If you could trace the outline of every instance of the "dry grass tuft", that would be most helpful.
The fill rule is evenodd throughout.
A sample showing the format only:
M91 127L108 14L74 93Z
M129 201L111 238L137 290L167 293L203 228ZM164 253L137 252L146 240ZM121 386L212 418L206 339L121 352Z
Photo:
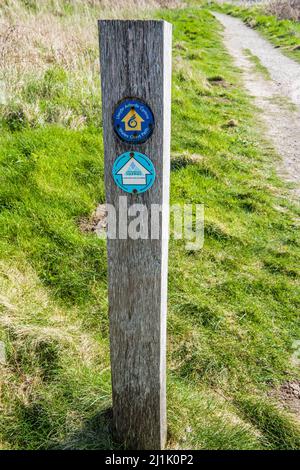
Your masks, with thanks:
M87 365L93 362L97 356L103 356L97 342L88 334L84 330L82 322L78 317L78 311L71 309L67 312L56 305L38 279L33 271L29 268L25 271L10 267L4 262L0 262L0 287L2 293L0 297L0 329L10 345L10 362L13 368L17 367L21 358L27 358L37 368L41 367L36 358L39 354L48 360L48 355L60 356L65 348L69 350L69 355L73 356L75 360Z
M210 85L204 73L198 68L192 68L190 60L179 55L174 57L173 62L173 69L177 74L180 82L186 82L191 84L189 85L200 92L209 93Z

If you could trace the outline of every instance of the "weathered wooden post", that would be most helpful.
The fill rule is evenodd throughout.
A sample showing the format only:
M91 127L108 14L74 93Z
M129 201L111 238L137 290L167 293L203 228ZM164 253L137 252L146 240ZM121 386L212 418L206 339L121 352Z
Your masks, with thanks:
M114 423L117 435L130 449L160 449L164 447L166 438L166 333L169 199L171 68L171 25L164 21L137 21L99 20L105 168L106 201L114 206L118 223L116 238L107 240L108 257L110 336ZM127 208L134 204L142 204L148 212L147 219L142 218L141 237L128 237L126 224L128 216ZM151 239L151 227L155 225L152 205L162 205L158 229Z

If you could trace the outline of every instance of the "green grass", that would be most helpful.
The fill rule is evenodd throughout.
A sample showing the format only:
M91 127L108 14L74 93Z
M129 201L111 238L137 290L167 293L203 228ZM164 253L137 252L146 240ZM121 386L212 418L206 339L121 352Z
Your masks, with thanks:
M5 129L13 131L26 128L35 128L40 126L54 123L73 128L81 128L87 126L100 126L102 117L101 105L95 84L98 84L98 77L95 77L94 87L90 84L91 80L80 77L74 71L64 70L59 64L54 64L47 69L41 76L31 76L26 79L20 88L17 98L13 96L1 107L0 114L2 125ZM94 54L94 60L99 59Z
M244 49L244 53L247 58L249 59L253 66L253 71L262 75L266 80L270 80L271 78L270 74L267 68L264 66L263 65L258 57L252 53L250 49Z
M278 94L270 98L269 99L270 102L275 104L285 110L292 112L297 112L298 110L298 108L296 104L289 98L285 96L282 96Z
M236 6L229 3L219 4L213 1L207 2L211 9L214 9L242 19L247 25L258 30L277 47L281 48L282 51L295 60L300 61L300 23L292 20L281 20L274 16L265 12L262 6L252 7L248 7Z
M223 46L218 22L206 10L186 9L157 14L174 24L173 57L172 156L171 203L205 203L205 245L200 252L186 252L183 241L171 240L169 269L168 358L168 447L206 449L298 449L300 445L300 428L287 412L281 410L266 394L270 388L298 374L291 364L293 341L299 339L299 270L300 262L299 209L289 202L284 184L275 176L274 154L258 135L256 111L241 85L241 76ZM111 401L107 306L106 247L104 241L79 230L79 219L90 216L98 202L104 202L102 131L98 120L81 130L70 129L68 124L30 127L25 121L14 127L4 120L0 141L0 233L0 285L0 340L6 344L7 364L1 365L0 440L2 448L15 449L81 448L117 448L110 434L110 411ZM190 155L199 155L198 159L189 165ZM94 108L93 102L87 102L88 111ZM230 120L237 122L234 127L227 126ZM81 98L73 95L74 104Z

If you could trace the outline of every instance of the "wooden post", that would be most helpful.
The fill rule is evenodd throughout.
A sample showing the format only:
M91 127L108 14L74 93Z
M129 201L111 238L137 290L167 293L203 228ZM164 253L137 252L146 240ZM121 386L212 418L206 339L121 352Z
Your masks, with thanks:
M119 223L116 239L107 239L108 254L110 341L113 399L113 416L117 437L130 449L163 449L166 439L166 335L169 196L170 147L171 55L171 25L164 21L139 21L99 20L103 123L105 158L105 173L106 201L114 206ZM142 100L152 111L154 119L153 134L142 143L126 142L115 133L112 116L117 105L127 98ZM139 152L148 157L154 166L156 175L155 181L147 191L134 194L125 192L115 183L112 173L116 159L125 152ZM124 230L121 226L120 217L127 219L127 210L124 204L124 197L129 208L132 204L142 204L149 210L148 239L124 239ZM162 205L158 237L151 239L150 235L152 203Z

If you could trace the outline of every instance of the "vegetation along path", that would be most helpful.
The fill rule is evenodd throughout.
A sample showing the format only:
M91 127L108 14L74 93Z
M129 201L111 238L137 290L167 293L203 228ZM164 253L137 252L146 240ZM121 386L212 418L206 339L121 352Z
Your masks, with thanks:
M102 125L98 60L97 19L115 17L164 19L173 24L173 39L171 205L205 204L204 249L192 251L186 249L185 240L170 238L168 302L168 449L300 449L300 428L297 411L299 393L300 285L300 207L286 197L286 184L274 171L274 149L261 144L261 134L252 100L241 85L241 73L224 47L220 24L206 8L182 8L141 12L141 6L160 3L155 0L135 2L116 0L104 10L103 2L60 1L26 2L0 2L0 23L6 25L0 40L0 77L5 86L5 98L0 106L0 449L121 449L111 434L111 376L110 371L106 241L93 233L95 219L103 216L103 207L93 214L97 204L105 204ZM267 89L274 86L286 108L292 108L291 97L276 85L281 79L265 80L267 74L253 54L261 55L247 40L248 29L244 28L243 47L252 50L252 61L260 71L254 82L266 84ZM296 121L296 112L279 108L283 127L288 115L292 126ZM273 77L273 60L270 65L260 58ZM284 64L277 69L289 73Z
M215 17L224 25L224 41L231 55L235 58L236 64L243 70L246 87L255 98L257 104L262 110L268 133L282 159L279 165L279 173L289 182L294 183L296 196L300 195L300 89L300 65L284 55L256 32L244 24L238 19L219 13L214 13Z

